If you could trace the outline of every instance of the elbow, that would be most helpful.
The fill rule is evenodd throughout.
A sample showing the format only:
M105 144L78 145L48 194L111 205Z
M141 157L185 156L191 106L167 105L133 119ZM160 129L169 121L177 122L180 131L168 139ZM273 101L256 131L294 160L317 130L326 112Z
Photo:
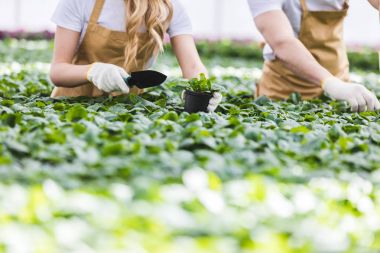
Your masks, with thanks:
M291 38L282 38L272 42L270 45L275 54L279 59L283 58L284 55L287 55L292 48L299 43L300 43L298 39L294 37L289 37Z
M50 70L49 76L50 80L54 85L55 86L59 87L58 86L57 84L59 84L58 80L53 70Z
M54 86L59 87L64 87L64 86L60 78L58 72L59 74L59 72L54 64L52 64L49 75L49 77L51 81L54 85Z
M49 76L51 81L54 85L54 86L58 87L62 87L62 84L59 79L54 72L50 72L50 75Z

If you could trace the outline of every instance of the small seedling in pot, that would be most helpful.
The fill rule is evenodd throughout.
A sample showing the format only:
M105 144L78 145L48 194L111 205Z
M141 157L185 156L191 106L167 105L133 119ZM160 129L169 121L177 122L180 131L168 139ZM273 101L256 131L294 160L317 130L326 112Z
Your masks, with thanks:
M199 78L195 78L190 80L186 89L183 93L182 97L185 102L185 111L189 113L206 112L211 112L215 111L217 107L222 100L222 95L217 90L213 89L212 79L208 79L205 74L201 74Z

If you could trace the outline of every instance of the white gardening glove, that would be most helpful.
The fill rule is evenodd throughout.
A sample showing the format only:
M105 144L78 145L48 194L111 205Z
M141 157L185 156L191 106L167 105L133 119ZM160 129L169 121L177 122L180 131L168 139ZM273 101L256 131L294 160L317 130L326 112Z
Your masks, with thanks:
M348 102L351 106L352 112L375 111L380 110L380 103L376 96L371 92L364 86L360 84L344 82L337 78L333 77L327 79L322 83L322 87L326 93L328 95L332 98L338 100L343 100Z
M212 99L211 97L207 110L208 109L209 112L214 112L222 101L222 94L218 92L214 92L213 95Z
M118 91L127 94L129 93L129 88L123 78L128 78L129 76L124 69L118 66L112 64L100 63L93 63L90 68L87 74L87 79L92 83L100 90L108 93Z

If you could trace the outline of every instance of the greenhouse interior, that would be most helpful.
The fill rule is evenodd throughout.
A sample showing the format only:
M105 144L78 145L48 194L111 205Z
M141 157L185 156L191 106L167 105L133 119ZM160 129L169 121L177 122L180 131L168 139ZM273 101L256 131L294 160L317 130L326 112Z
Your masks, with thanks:
M11 0L0 1L0 253L294 253L380 253L380 0L356 1L335 0Z

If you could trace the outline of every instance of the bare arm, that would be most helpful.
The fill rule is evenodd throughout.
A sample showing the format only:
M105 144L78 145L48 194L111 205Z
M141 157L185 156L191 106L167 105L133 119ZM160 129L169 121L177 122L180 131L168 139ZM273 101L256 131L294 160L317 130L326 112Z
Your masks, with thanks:
M77 48L80 38L80 33L72 31L58 26L55 37L55 42L54 51L50 74L50 78L55 85L59 87L76 87L88 82L86 76L89 69L90 65L76 65L72 64L72 61L76 52Z
M200 58L197 50L195 44L193 37L190 35L180 35L172 38L171 41L172 46L182 71L184 78L189 79L194 78L198 78L201 73L205 73L207 75L208 73Z
M380 11L380 0L368 0L371 5L376 9Z
M301 77L319 86L325 80L333 76L323 67L318 63L302 43L302 42L295 37L289 21L283 11L271 11L262 14L255 18L256 25L262 34L266 41L274 51L277 58L291 70Z

